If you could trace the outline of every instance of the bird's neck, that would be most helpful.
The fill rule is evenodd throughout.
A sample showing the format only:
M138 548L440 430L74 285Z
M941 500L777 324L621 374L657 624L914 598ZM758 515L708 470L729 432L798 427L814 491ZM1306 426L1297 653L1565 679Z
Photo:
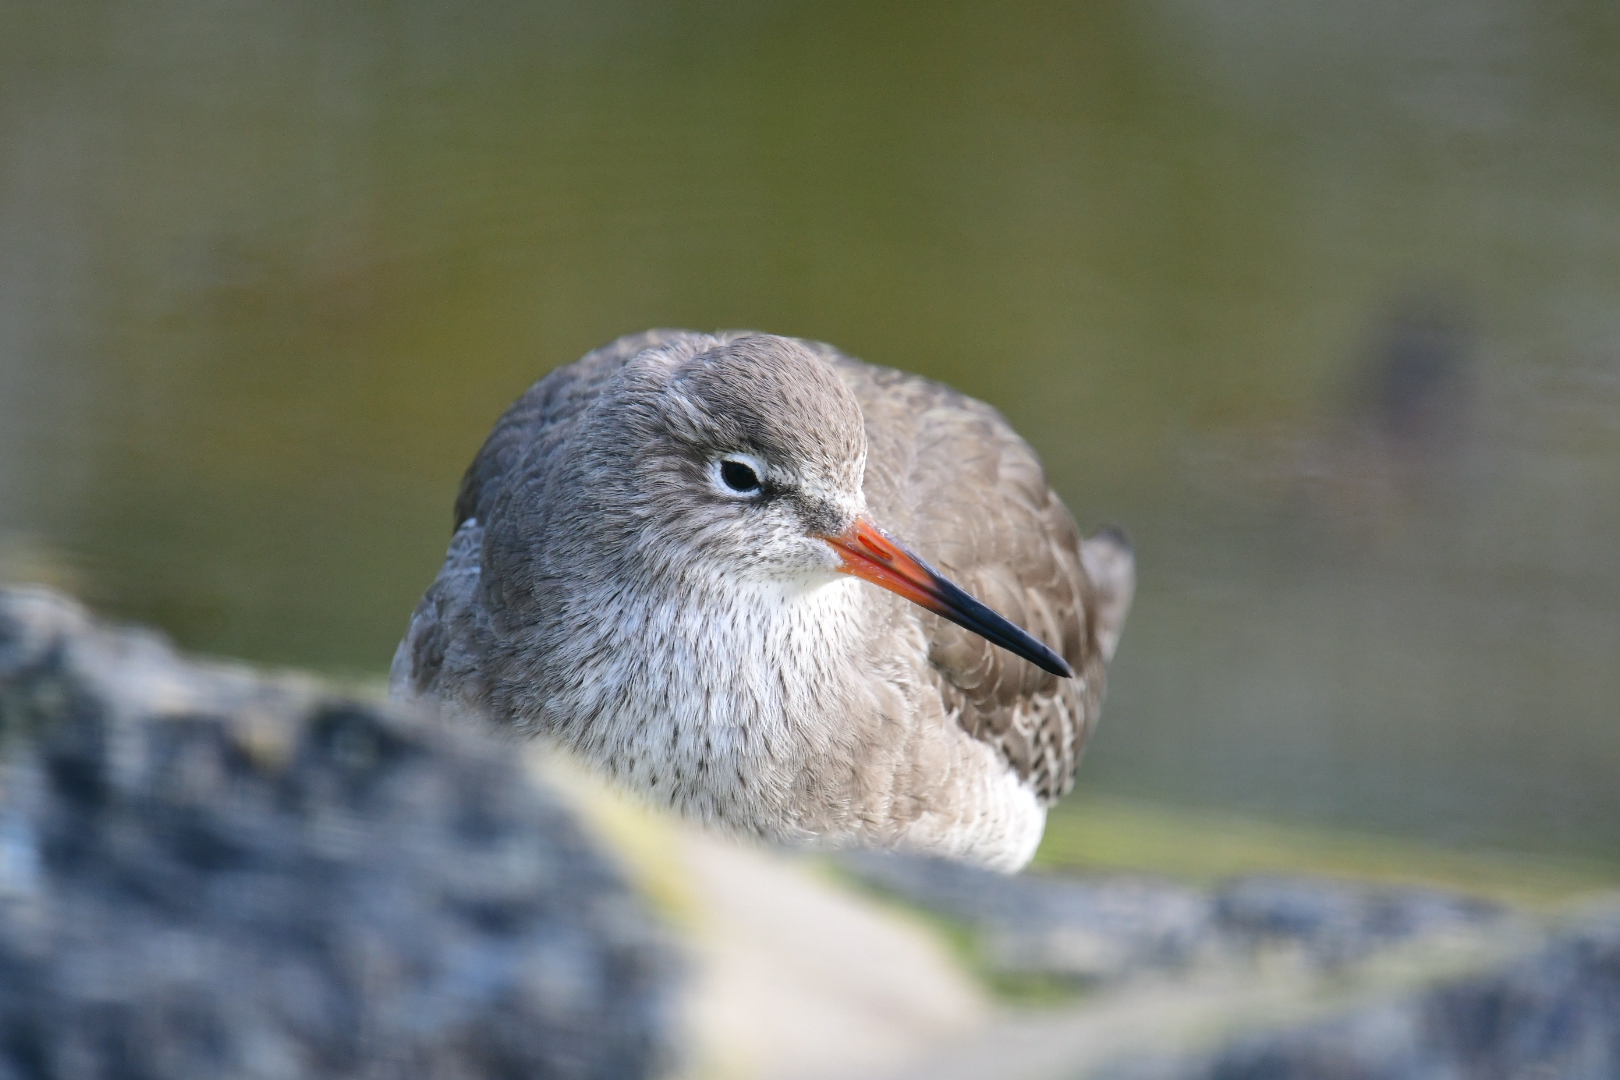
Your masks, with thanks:
M737 818L741 808L758 807L763 813L787 800L810 762L830 748L853 716L868 710L869 680L861 676L864 592L853 578L806 583L697 577L667 589L632 588L596 598L557 646L562 679L552 679L543 725L555 736L630 785L700 817Z

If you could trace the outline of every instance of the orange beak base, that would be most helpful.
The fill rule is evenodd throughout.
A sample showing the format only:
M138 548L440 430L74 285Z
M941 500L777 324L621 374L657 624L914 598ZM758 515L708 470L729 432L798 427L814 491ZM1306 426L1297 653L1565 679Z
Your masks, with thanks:
M840 571L872 583L897 594L1062 678L1072 678L1073 668L1051 648L971 596L863 515L842 535L820 537L836 550L842 559Z

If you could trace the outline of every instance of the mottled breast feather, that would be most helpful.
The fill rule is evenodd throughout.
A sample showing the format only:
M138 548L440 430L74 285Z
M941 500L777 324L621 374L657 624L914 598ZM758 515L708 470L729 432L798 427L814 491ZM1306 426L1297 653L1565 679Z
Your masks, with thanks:
M994 409L937 383L910 374L866 364L820 342L800 342L832 364L861 402L870 449L863 487L870 510L916 551L986 604L1054 647L1074 667L1076 678L1063 680L936 616L914 608L929 640L930 671L947 713L968 733L992 746L1045 803L1068 792L1100 710L1106 664L1098 628L1087 620L1098 604L1082 564L1080 535L1070 514L1048 485L1035 453ZM464 477L455 509L457 527L469 518L485 519L519 460L542 461L567 440L577 418L616 371L642 350L695 334L678 330L654 330L621 338L537 382L501 418ZM714 335L722 342L742 335L742 331Z
M945 386L908 373L869 365L820 342L803 343L836 366L863 404L870 450L863 489L875 517L890 523L905 542L980 600L1055 648L1074 667L1075 679L1063 680L935 615L917 610L930 642L929 661L946 709L967 732L995 747L1011 768L1046 802L1056 801L1072 787L1083 749L1096 723L1104 690L1106 660L1087 612L1096 609L1081 558L1081 538L1070 513L1049 486L1037 456L995 409Z

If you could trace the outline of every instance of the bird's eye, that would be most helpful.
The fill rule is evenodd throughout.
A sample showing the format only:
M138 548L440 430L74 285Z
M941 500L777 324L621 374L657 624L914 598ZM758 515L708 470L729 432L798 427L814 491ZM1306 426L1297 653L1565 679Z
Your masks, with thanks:
M754 468L744 462L733 459L725 459L720 462L719 471L722 482L731 490L740 494L751 494L759 492L762 486L761 481Z

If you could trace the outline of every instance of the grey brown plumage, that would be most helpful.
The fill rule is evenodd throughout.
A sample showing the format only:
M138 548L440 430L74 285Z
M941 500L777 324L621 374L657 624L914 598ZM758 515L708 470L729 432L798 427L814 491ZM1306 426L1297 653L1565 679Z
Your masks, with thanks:
M608 772L692 815L772 838L911 846L1012 869L1028 860L1047 806L1069 790L1102 702L1106 668L1132 595L1134 568L1124 537L1110 530L1084 542L1029 447L992 408L930 380L856 361L825 344L759 335L653 331L620 339L539 381L505 413L467 472L455 506L456 535L439 579L424 597L394 663L395 693L436 698L558 740ZM944 575L1066 660L1075 677L1063 678L959 625L871 586L823 574L824 540L868 514ZM703 470L728 453L763 471L754 507L740 510ZM653 662L616 654L639 639L609 622L631 623Z

